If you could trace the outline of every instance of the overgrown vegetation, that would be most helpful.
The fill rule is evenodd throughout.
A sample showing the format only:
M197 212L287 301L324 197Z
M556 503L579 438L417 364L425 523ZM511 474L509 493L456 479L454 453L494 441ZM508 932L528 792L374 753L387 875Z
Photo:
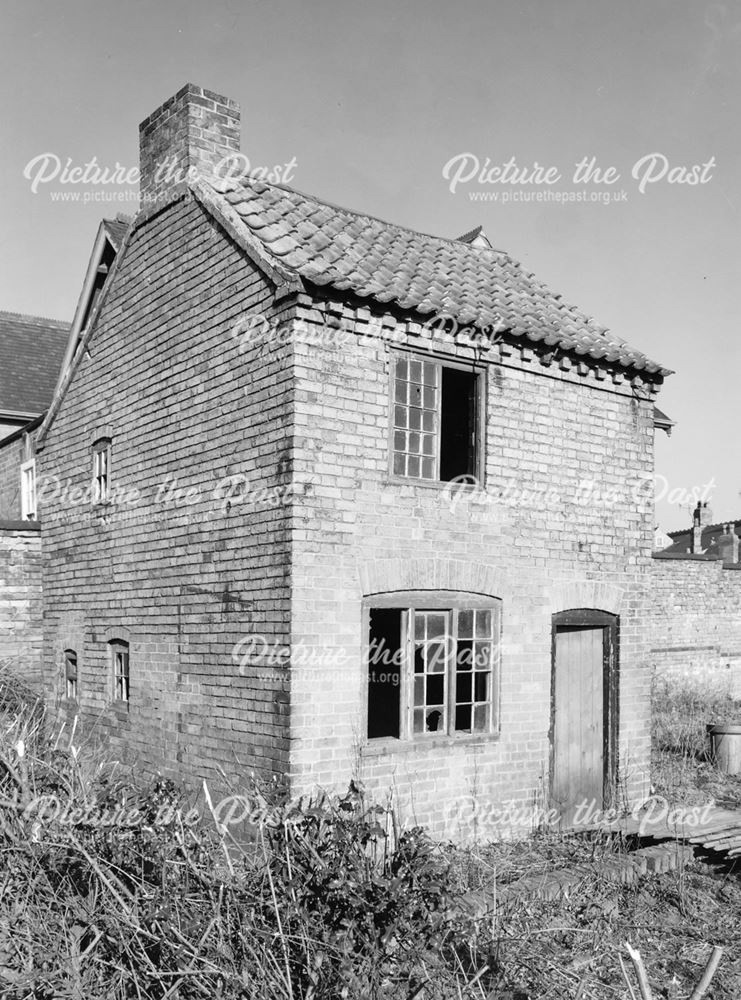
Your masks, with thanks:
M235 800L227 808L204 793L194 802L170 781L160 778L144 785L92 748L44 736L42 714L30 704L28 693L0 678L0 995L6 1000L189 1000L202 997L247 1000L469 1000L615 1000L629 995L619 967L627 940L641 951L657 996L688 998L713 944L727 950L708 997L740 997L739 933L732 915L741 912L741 889L736 874L696 862L679 871L645 878L635 885L620 885L609 862L629 849L619 838L603 834L590 840L542 834L530 840L464 848L435 844L421 829L400 829L391 810L368 804L355 784L341 797L289 803L279 786L249 788L250 820L230 826ZM547 902L512 889L521 876L577 868L581 877L566 898ZM664 732L661 753L689 759L692 736L684 713L667 702L656 732ZM471 891L490 899L500 894L496 916L471 906ZM707 708L698 709L692 732L704 734Z
M741 808L741 777L722 774L715 766L711 756L707 727L711 724L741 720L741 703L730 697L727 687L719 683L693 679L671 680L655 676L652 689L652 773L655 790L670 801L690 806L710 802L729 808Z
M419 829L396 831L386 810L367 807L357 786L337 801L322 797L296 804L269 801L257 786L249 790L254 823L240 826L240 839L224 822L218 803L209 801L206 819L192 822L193 812L171 781L159 779L140 789L130 776L73 746L63 749L43 740L40 716L8 699L0 742L0 799L3 817L0 922L0 992L6 1000L33 998L182 998L362 998L414 996L424 984L427 996L457 996L472 976L466 965L468 919L456 909L446 855Z
M734 701L728 692L727 686L718 682L689 679L669 679L655 675L652 688L652 744L655 749L706 759L708 750L707 728L709 724L736 720L741 712L741 703Z
M601 835L592 840L540 835L525 843L488 844L458 852L466 857L467 884L492 884L495 871L497 886L511 886L520 878L557 869L578 869L583 878L565 897L551 901L514 894L500 906L487 962L496 976L491 1000L626 1000L630 997L621 969L620 959L626 960L626 941L637 949L645 962L655 1000L688 1000L715 944L726 951L706 1000L737 1000L741 995L741 932L736 919L741 910L741 885L735 873L696 861L670 873L649 875L632 885L619 884L606 863L629 852L626 843ZM641 996L632 978L635 998Z

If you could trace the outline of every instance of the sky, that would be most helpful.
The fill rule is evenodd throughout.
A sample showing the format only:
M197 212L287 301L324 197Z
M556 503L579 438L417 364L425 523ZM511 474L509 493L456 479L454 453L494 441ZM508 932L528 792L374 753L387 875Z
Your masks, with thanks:
M741 518L741 448L739 444L741 123L741 0L721 4L684 0L457 0L310 0L115 0L1 0L0 77L0 309L71 320L100 217L136 211L136 185L75 184L62 180L63 165L138 166L138 123L188 81L229 96L242 107L242 149L253 166L279 167L299 190L429 233L453 238L481 224L494 246L511 254L555 291L676 374L666 380L657 403L677 423L670 437L656 432L657 522L665 531L687 526L696 498L708 500L716 520ZM480 179L480 169L508 164L515 180ZM574 170L581 161L601 172L574 182Z

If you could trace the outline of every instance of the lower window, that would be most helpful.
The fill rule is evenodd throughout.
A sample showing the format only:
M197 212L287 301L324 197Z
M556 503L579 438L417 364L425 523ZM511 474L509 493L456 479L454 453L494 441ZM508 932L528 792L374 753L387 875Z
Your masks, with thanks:
M422 593L408 596L409 602L402 605L399 596L375 600L368 609L368 738L423 739L433 734L490 733L497 725L498 660L500 625L500 602L491 599L436 597Z
M65 695L67 699L76 701L78 697L78 671L77 652L71 649L64 650L65 670Z
M115 700L129 705L130 697L129 652L129 643L122 641L116 640L109 643L113 672L113 695Z

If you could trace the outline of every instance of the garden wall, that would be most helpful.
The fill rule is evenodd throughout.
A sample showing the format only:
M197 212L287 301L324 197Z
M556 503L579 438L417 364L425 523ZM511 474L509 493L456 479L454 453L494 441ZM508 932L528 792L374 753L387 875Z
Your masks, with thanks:
M735 697L741 698L741 563L725 564L720 560L697 556L674 556L656 555L652 561L652 587L648 621L650 632L650 655L655 668L662 676L679 679L690 678L720 683L728 688Z

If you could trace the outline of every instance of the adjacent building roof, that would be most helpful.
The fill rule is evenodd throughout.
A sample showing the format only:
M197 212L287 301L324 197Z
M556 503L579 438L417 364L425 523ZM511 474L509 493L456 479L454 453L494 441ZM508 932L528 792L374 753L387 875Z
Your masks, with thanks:
M654 426L665 431L670 437L672 429L676 424L675 422L658 407L654 405Z
M102 225L106 234L117 253L132 223L132 218L123 214L119 213L115 219L102 219Z
M671 373L567 303L503 251L482 247L478 229L457 240L422 234L379 219L327 203L284 186L248 179L216 186L222 198L241 216L241 223L277 263L294 271L305 281L425 314L453 317L458 323L508 332L513 335L653 374L664 375Z
M703 555L718 556L717 539L724 534L726 525L730 523L736 534L741 536L741 519L730 522L726 521L702 527L701 536L701 548ZM669 554L673 553L680 554L692 552L693 528L674 531L668 533L672 541L671 545L661 551Z
M70 327L69 323L45 318L0 311L0 413L34 416L44 411L50 404L65 351Z

